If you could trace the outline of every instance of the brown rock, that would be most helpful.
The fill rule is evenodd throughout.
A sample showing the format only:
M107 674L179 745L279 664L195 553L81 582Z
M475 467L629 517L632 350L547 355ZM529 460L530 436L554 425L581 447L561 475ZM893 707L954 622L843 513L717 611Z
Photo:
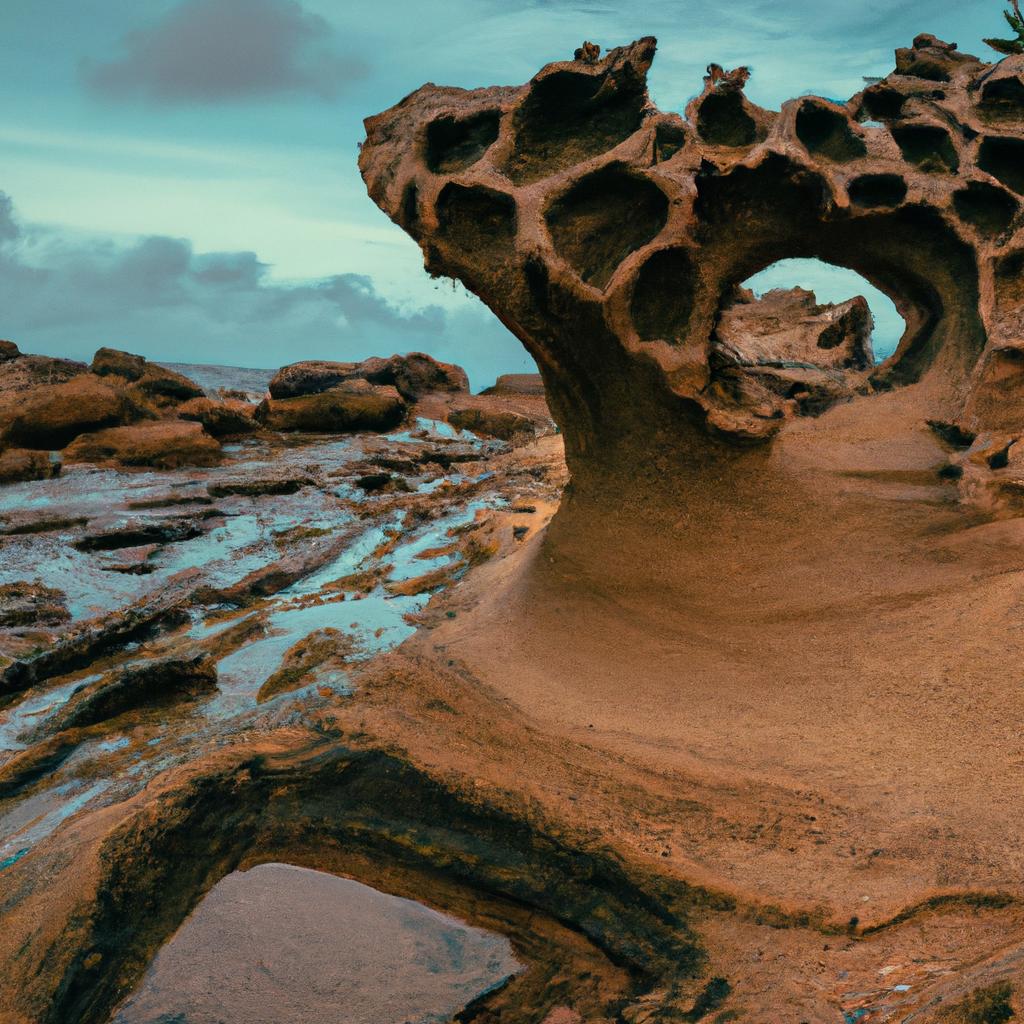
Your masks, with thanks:
M404 355L395 355L387 360L368 360L359 364L360 374L373 383L394 385L406 401L415 401L427 394L438 392L466 392L469 388L468 378L464 370L457 365L439 362L425 353L414 352Z
M344 381L363 379L375 384L394 386L405 400L414 401L428 393L468 391L468 379L463 369L453 364L442 363L423 353L414 352L406 355L395 355L389 358L373 357L358 363L315 360L299 362L282 368L270 382L269 389L272 399L283 399L321 393Z
M896 72L843 104L815 96L798 97L774 112L751 103L736 77L715 71L681 118L652 107L644 84L657 45L651 37L610 51L600 60L557 61L522 86L458 91L427 84L385 113L369 118L359 164L371 198L422 245L428 271L460 280L510 325L544 369L547 397L564 434L575 494L646 465L651 451L671 465L693 464L694 451L713 461L725 446L770 442L795 415L818 413L833 391L850 393L849 382L830 375L862 373L858 394L871 395L927 379L933 408L977 433L991 418L1024 422L1024 379L1008 354L1024 337L1024 84L1024 57L1011 57L996 68L933 37L921 36L898 54ZM865 335L867 313L860 302L813 315L842 321L837 346L807 358L810 338L763 331L735 346L742 356L729 360L716 340L726 298L753 273L793 254L813 256L857 270L891 295L910 327L893 357L872 368ZM807 382L813 401L793 401L803 384L766 373L793 358L815 368ZM769 342L783 344L783 355L768 359Z
M386 431L398 425L405 415L405 403L394 387L372 385L364 381L351 380L343 382L324 392L294 398L265 400L257 409L256 418L265 426L275 430L338 433L358 431Z
M0 453L0 484L47 479L58 476L62 470L61 461L45 451L13 448Z
M163 469L177 468L183 466L214 466L221 460L221 449L219 443L205 432L200 424L184 421L168 420L102 430L81 436L65 449L64 458L69 463L92 462L113 462L126 466L150 466Z
M91 374L81 374L56 385L38 385L30 390L17 405L8 406L4 439L6 443L20 447L53 450L62 448L80 434L132 422L144 416L144 409L122 390Z
M21 356L18 346L13 342L6 340L0 340L0 363L8 362Z
M96 352L90 367L91 372L99 376L115 375L129 381L138 381L144 374L148 364L144 357L123 351L105 347L101 347Z
M216 400L203 397L190 399L177 407L176 414L181 419L201 423L205 430L214 437L230 436L251 433L259 429L255 419L256 406L244 401L233 399Z
M12 627L36 625L58 625L68 621L70 617L66 604L66 595L59 589L48 587L38 582L19 582L17 583L0 585L0 627Z
M204 396L204 390L193 381L181 374L150 362L141 356L110 348L101 348L95 353L91 368L92 373L101 376L112 376L135 384L144 397L165 404L169 402L181 402Z
M498 377L495 384L480 393L486 395L507 396L518 395L543 397L545 393L543 380L540 374L503 374Z
M449 410L447 417L449 423L457 428L468 430L473 433L505 440L532 438L538 433L537 426L533 419L521 413L506 409L474 404L459 404Z
M724 311L716 332L717 343L730 354L734 362L747 366L776 366L792 364L841 370L849 369L864 370L874 365L871 341L873 319L866 300L859 296L840 304L818 304L814 293L801 288L789 290L774 289L758 300L746 289L738 290L736 301Z

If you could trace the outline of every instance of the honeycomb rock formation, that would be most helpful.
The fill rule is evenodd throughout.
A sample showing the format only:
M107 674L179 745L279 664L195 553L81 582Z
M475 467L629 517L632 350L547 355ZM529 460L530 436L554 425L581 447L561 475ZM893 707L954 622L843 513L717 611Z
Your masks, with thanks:
M757 377L716 359L716 326L737 284L780 259L810 256L857 271L892 298L908 326L893 357L855 371L855 402L898 388L914 390L922 418L955 426L965 436L1018 431L1024 365L1024 56L991 65L927 34L897 53L896 71L842 105L813 95L790 100L777 112L757 107L743 93L744 76L710 75L684 116L659 111L649 100L645 80L657 43L649 37L591 59L550 63L525 86L466 90L426 85L383 114L369 118L359 164L373 200L421 245L429 272L458 278L493 310L537 360L577 485L626 469L644 449L672 450L685 458L722 459L738 447L768 443L803 411Z

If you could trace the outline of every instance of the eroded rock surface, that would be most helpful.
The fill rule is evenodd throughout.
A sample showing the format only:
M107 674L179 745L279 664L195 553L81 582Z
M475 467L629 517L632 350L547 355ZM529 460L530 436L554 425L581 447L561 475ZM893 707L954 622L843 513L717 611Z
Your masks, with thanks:
M747 74L711 72L683 118L654 108L645 88L656 40L647 37L596 60L592 47L575 60L549 64L524 86L465 90L426 85L391 109L367 120L360 165L372 199L421 244L429 272L458 278L489 305L537 359L579 489L594 489L611 474L634 475L644 449L678 453L677 460L730 457L718 447L769 441L795 415L820 412L825 399L793 404L781 384L744 360L723 363L716 354L716 324L736 285L780 258L812 256L859 271L890 295L909 326L893 357L873 367L865 350L844 361L847 387L863 395L920 382L928 384L930 413L976 432L996 428L1008 402L1021 403L1024 237L1019 209L1024 190L1024 111L1020 96L1024 57L1011 57L994 66L925 34L897 53L896 71L844 104L805 95L772 112L754 105L742 91Z

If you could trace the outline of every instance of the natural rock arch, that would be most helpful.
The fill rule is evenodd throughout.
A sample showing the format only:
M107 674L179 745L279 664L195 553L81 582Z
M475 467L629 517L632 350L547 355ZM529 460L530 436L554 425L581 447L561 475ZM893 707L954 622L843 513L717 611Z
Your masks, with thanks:
M909 326L897 350L884 364L864 371L850 392L856 402L911 383L922 420L949 422L969 437L1006 424L1005 398L1024 382L1024 303L1013 270L1024 252L1024 189L1016 155L1024 151L1024 56L990 65L926 34L897 54L897 71L844 104L804 96L770 112L745 97L742 76L711 74L683 117L655 109L646 95L646 75L655 53L655 39L644 38L591 63L586 59L548 64L526 86L471 90L425 86L388 111L369 119L359 164L373 200L421 243L429 272L459 278L491 308L537 359L565 444L576 490L599 490L611 478L621 479L645 449L674 453L680 465L717 462L778 438L801 412L733 369L728 386L721 386L713 356L715 324L734 285L781 258L815 257L856 271L891 296ZM480 140L452 173L438 172L436 138ZM464 199L461 220L450 216L453 189Z

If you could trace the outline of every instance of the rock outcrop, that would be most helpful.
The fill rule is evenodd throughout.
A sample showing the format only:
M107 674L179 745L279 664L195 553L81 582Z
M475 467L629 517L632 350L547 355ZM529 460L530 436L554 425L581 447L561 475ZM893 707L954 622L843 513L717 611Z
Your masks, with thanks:
M146 408L125 391L91 374L82 373L60 383L38 385L23 395L20 401L7 407L0 441L11 446L49 450L61 449L82 433L128 424L142 418L147 414Z
M115 349L101 348L96 353L90 368L92 373L102 377L112 376L131 383L147 398L160 404L182 402L201 397L205 394L200 386L184 375L148 361L143 357Z
M321 393L342 382L361 379L373 384L394 386L403 399L413 402L427 394L438 392L468 392L468 379L464 370L457 365L440 362L423 353L414 352L403 355L394 355L389 358L373 357L357 363L316 360L303 361L283 367L272 379L269 386L270 396L274 399L286 399Z
M577 494L646 465L660 480L672 476L674 466L731 459L736 449L770 441L802 413L821 412L821 402L795 403L755 360L722 360L715 331L736 285L781 258L815 257L856 270L890 295L908 325L894 356L872 367L866 350L843 355L844 388L862 400L921 381L921 415L954 422L973 433L1024 427L1024 228L1020 210L1024 189L1024 56L991 65L927 35L897 53L897 71L842 104L808 94L769 111L746 99L743 74L711 74L683 117L656 109L646 93L646 76L655 53L655 39L546 66L525 86L466 90L426 85L383 114L368 118L359 162L371 198L421 245L429 273L457 278L484 300L536 358L555 418L563 430Z
M213 466L221 459L221 445L204 430L200 423L177 420L166 420L107 429L80 435L64 451L64 460L69 463L89 462L94 463L112 462L127 466L145 466L166 469L188 466Z
M398 425L405 415L406 404L396 389L391 386L373 385L363 379L348 379L335 384L328 389L296 397L278 399L270 398L261 403L256 412L256 418L263 425L273 430L336 433L359 431L386 431Z
M0 452L0 484L48 479L60 475L62 464L60 459L52 457L50 452L20 448L10 448Z

